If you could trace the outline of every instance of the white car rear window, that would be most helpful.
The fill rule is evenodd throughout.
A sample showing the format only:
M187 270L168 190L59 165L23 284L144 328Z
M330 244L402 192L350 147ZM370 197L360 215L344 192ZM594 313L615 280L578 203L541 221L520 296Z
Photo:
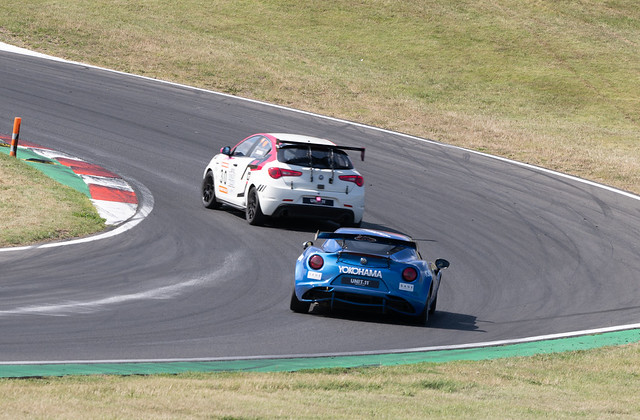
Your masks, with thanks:
M306 167L312 167L320 169L353 169L353 165L347 154L343 150L328 148L320 148L301 145L285 145L278 150L278 161L291 165L296 165Z

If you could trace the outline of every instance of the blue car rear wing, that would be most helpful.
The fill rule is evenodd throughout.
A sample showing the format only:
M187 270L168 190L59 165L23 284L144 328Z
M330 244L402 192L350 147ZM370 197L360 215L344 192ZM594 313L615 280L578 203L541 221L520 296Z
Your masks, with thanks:
M374 235L368 235L360 233L355 234L351 233L321 232L316 233L316 239L352 240L386 245L403 246L417 250L417 246L416 242L399 239Z

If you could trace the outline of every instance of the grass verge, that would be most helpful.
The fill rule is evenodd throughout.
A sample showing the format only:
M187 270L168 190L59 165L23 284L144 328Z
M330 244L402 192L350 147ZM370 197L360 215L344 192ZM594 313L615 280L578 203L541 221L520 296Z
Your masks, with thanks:
M248 97L374 125L508 157L613 185L636 193L640 192L640 48L640 11L635 0L560 2L531 0L392 1L376 0L355 3L349 0L313 1L266 0L261 2L225 0L206 2L195 0L173 2L154 0L84 1L30 0L0 4L0 40L78 61Z
M32 244L39 242L64 239L87 235L104 229L104 222L87 196L69 187L62 185L18 159L0 152L0 247Z
M640 345L633 344L614 348L478 362L458 362L350 369L331 369L282 373L243 373L191 374L121 377L107 376L70 377L17 380L0 380L0 399L4 405L0 417L23 418L75 418L81 415L86 418L210 418L235 419L280 418L313 419L339 418L360 419L383 418L470 418L582 418L586 419L635 418L640 412L640 402L637 398L637 385L640 374Z

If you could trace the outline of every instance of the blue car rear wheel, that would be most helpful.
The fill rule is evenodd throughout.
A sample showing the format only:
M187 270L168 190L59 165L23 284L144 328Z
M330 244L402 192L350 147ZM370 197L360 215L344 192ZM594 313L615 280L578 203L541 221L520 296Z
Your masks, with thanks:
M290 308L293 312L300 313L308 313L311 303L309 302L304 302L299 300L296 295L294 290L292 294L290 304Z
M430 316L434 314L436 310L437 302L437 294L435 298L433 301L429 310L429 314Z
M416 322L420 325L426 325L429 319L429 314L430 316L433 312L432 311L429 307L429 303L431 299L432 294L432 290L430 290L428 296L426 300L425 306L423 310L420 314L416 316ZM435 307L435 300L432 305L432 307Z

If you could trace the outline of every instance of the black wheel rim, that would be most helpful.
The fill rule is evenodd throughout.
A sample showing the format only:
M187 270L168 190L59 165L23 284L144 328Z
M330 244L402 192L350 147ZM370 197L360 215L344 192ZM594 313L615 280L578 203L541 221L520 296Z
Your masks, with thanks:
M212 199L213 195L213 185L210 178L208 178L203 189L203 201L206 203L210 203Z
M253 220L255 216L256 210L256 201L255 192L251 191L249 195L247 210L247 213L249 220Z

